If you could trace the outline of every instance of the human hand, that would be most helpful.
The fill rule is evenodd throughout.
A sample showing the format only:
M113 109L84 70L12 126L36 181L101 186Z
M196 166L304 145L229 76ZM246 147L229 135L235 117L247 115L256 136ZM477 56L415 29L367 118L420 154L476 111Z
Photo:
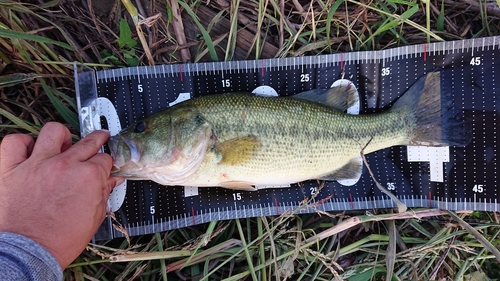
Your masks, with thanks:
M109 132L96 130L72 146L70 131L60 123L47 123L41 130L36 142L28 135L17 134L7 135L0 144L0 231L16 233L30 238L42 245L57 259L62 268L67 267L83 250L105 218L107 202L111 190L124 179L109 176L112 165L112 158L107 154L97 152L109 137Z

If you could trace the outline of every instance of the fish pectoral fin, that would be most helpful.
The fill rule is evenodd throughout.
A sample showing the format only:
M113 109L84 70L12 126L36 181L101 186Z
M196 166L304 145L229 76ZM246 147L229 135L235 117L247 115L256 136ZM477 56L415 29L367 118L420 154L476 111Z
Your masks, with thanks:
M321 177L318 179L330 181L349 180L353 180L358 179L361 177L363 165L361 160L360 162L360 157L357 157L352 159L346 164L342 167L334 171L333 172Z
M216 144L214 148L216 153L220 155L220 159L219 164L233 165L237 165L245 162L251 159L259 144L259 139L255 136L245 136L231 139L221 143Z
M338 109L342 111L346 111L350 107L359 101L359 96L356 87L351 83L340 83L336 85L329 89L315 89L303 92L292 96L294 98L298 98L318 102L333 108ZM345 79L340 81L346 81Z
M255 191L258 189L254 187L252 183L241 181L227 181L219 184L220 187L237 190L248 191Z

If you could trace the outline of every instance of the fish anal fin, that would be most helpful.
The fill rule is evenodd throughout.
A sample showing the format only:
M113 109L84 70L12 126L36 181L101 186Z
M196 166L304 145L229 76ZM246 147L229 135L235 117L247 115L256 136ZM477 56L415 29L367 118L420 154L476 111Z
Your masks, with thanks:
M257 149L259 145L259 139L255 136L244 136L235 138L216 144L215 149L216 153L220 155L220 160L219 164L230 165L237 165L245 162L249 160L253 157L253 154Z
M356 180L361 177L363 165L360 156L352 159L346 164L340 168L334 171L319 178L319 179L324 180L332 181L351 180Z
M253 185L252 183L241 181L225 181L227 182L223 182L219 183L219 186L225 188L237 190L246 191L255 191L257 190Z

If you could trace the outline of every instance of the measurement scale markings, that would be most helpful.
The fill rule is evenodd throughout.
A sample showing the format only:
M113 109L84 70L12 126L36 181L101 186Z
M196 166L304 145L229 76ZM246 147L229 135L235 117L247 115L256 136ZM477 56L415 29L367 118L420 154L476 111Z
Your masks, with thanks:
M352 211L353 209L354 211L354 206L352 194L350 192L349 197L349 199Z
M340 55L340 69L343 73L344 69L344 55L342 52Z
M346 71L346 67L349 71L353 68L346 66L349 61L353 59L357 61L366 62L376 61L376 58L384 58L380 63L384 64L386 58L395 58L396 51L391 49L389 50L384 50L379 52L375 52L373 57L368 56L370 52L349 54L346 56L343 54L338 54L312 57L289 58L291 61L285 60L269 60L267 61L261 60L260 66L262 75L261 79L268 78L263 75L269 75L278 69L282 69L289 70L301 69L303 73L312 71L307 69L308 63L314 68L318 71L317 66L322 66L324 61L327 67L329 60L335 59L331 61L336 63L340 61L340 65L341 70ZM458 53L462 47L462 50L467 50L468 53L462 55L468 57L471 53L469 49L472 47L472 55L481 56L486 62L486 53L479 54L482 52L488 52L490 49L488 44L492 42L496 43L496 37L489 39L483 39L481 48L475 41L462 41L462 45L460 48L460 42L432 43L431 46L427 44L423 44L420 46L412 46L401 49L401 52L398 52L398 57L404 55L403 57L420 58L420 59L415 60L417 67L421 61L427 62L428 54L431 65L434 58L429 57L432 55L450 54L455 52L455 48ZM146 69L135 68L131 70L115 69L97 72L97 78L99 82L112 83L118 81L127 81L127 73L128 71L133 86L138 80L141 84L141 77L152 78L158 78L158 72L163 71L163 77L165 78L168 73L166 70L168 66L162 64L162 68L150 70ZM409 190L401 189L402 195L404 202L408 202L409 205L422 206L428 205L430 208L435 207L462 209L467 206L467 198L463 202L461 198L452 199L447 193L451 191L445 191L444 195L433 199L432 192L437 193L434 189L428 192L429 200L425 203L425 195L409 196L410 193L404 194L404 192L412 192ZM376 197L356 197L359 202L356 206L353 195L355 192L349 195L351 209L355 209L364 207L368 209L371 206L392 205L391 201ZM497 200L487 200L485 197L481 203L481 198L477 198L476 194L470 197L470 193L463 195L475 201L473 203L474 208L478 207L486 210L489 208L498 211ZM253 205L251 205L251 213L248 209L248 204L246 205L238 205L240 208L235 207L235 211L227 215L234 217L240 215L258 215L260 212L254 210ZM241 72L241 67L245 66L254 73L259 73L259 62L254 60L253 62L254 69L248 68L248 66L252 67L252 63L245 61L245 65L239 62L236 62L229 64L229 69L237 68L237 73ZM330 198L329 200L330 204L324 204L322 209L342 209L341 205L348 205L347 196L343 198L335 198L335 202ZM191 212L192 219L187 218L186 222L200 223L200 219L195 219L198 216L193 206L190 213L189 211L185 212L186 218ZM203 66L195 66L196 74L203 74L198 72L205 70L205 74L210 74L211 65L205 62ZM227 73L227 69L221 66L227 66L228 64L219 63L211 69L216 73ZM143 228L150 231L151 227L147 225L150 222L146 222L146 224L137 224L138 229L134 229L133 233L141 232ZM278 202L277 198L270 199L274 201L276 213L280 214L281 203ZM166 221L164 226L173 227L174 221L173 223L174 217L170 217L171 212L170 214L166 214L169 219L168 224ZM184 65L179 65L179 75L181 81L183 81L183 71ZM107 85L99 84L100 90L104 90ZM271 66L271 73L265 71L270 64ZM321 80L321 72L315 72L315 76L319 76ZM441 59L440 57L435 60L441 66ZM188 69L188 73L190 73L191 65L185 65ZM423 71L428 71L429 67L424 66ZM150 81L144 81L144 83L154 83L154 80ZM285 209L293 203L287 204L285 201ZM260 213L262 214L267 213L262 208ZM149 77L149 73L154 73L156 75ZM491 49L495 50L499 48L495 48L493 44ZM209 217L207 214L207 218L203 217L201 219L203 221ZM216 70L220 67L224 68L220 71ZM457 71L461 71L460 67L456 67ZM237 211L243 208L243 213ZM115 86L111 87L124 87L119 85ZM188 91L192 91L191 88L185 90ZM176 74L172 70L171 74ZM455 200L455 205L451 200ZM158 226L154 229L158 231ZM457 81L457 83L462 83L464 82ZM247 201L240 202L245 204ZM340 58L340 60L336 60L335 58ZM232 73L236 74L236 71L231 72ZM461 84L457 84L458 88ZM479 100L482 96L478 96ZM117 104L121 104L120 100ZM128 116L126 112L124 116ZM419 196L421 200L417 200ZM261 203L265 204L265 200ZM436 200L436 204L432 203ZM211 209L209 209L210 215L211 213ZM115 105L118 102L114 101ZM360 201L365 201L364 204ZM339 203L344 201L344 204ZM182 220L182 214L180 219ZM314 79L319 79L315 77Z
M432 208L432 191L430 191L428 192L429 200L429 208Z
M196 224L195 211L194 206L193 205L191 212L192 218L192 222L194 226Z

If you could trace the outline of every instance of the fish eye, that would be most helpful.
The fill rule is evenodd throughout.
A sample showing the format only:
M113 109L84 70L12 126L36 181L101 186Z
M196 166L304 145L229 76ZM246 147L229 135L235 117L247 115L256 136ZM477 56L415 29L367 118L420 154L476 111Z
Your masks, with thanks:
M135 127L135 132L140 133L145 131L146 127L146 123L142 121L141 121L137 123Z

